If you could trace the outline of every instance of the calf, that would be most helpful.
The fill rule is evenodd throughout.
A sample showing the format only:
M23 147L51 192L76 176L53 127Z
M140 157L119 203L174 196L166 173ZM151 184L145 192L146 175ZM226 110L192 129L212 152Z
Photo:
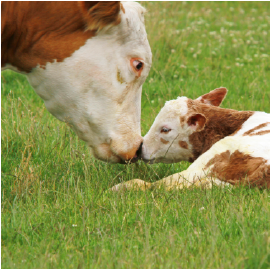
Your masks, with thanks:
M219 106L227 94L227 89L223 88L218 88L194 100L189 99L186 97L179 97L175 100L168 101L157 116L151 128L144 138L142 149L142 157L145 162L152 163L156 162L172 163L182 161L194 162L187 170L173 175L151 184L137 179L126 183L115 186L112 190L117 190L121 187L131 188L135 186L143 189L146 188L163 186L167 189L176 188L180 188L186 186L215 183L217 184L226 183L234 185L243 185L256 186L261 188L270 187L270 114L264 112L242 111L220 108Z

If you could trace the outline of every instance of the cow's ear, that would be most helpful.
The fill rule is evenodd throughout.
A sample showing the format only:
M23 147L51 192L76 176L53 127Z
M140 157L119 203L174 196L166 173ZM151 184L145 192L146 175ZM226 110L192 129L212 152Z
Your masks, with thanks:
M225 98L227 93L227 89L223 87L222 88L218 88L204 95L203 95L196 99L196 100L206 104L216 106L220 106L220 105Z
M80 1L79 4L85 21L86 21L88 30L100 30L106 26L111 25L115 25L119 24L121 20L120 14L120 7L121 3L116 1Z
M195 131L200 131L204 129L206 121L206 117L202 114L198 113L197 114L193 114L188 117L187 123L189 127Z

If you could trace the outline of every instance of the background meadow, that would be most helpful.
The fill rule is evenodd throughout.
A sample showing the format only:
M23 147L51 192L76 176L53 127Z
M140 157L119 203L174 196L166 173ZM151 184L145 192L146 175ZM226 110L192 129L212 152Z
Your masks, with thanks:
M270 268L270 193L266 190L242 188L202 190L198 189L167 192L161 191L109 193L105 191L115 184L135 178L140 178L151 182L187 168L189 163L147 165L141 162L125 166L107 164L93 159L84 143L79 141L71 129L51 116L46 110L42 101L34 92L24 76L5 70L1 76L1 114L2 118L1 141L1 180L2 268ZM142 2L148 11L145 17L148 36L153 55L152 69L143 88L142 103L142 134L145 135L164 102L182 95L195 98L221 86L227 87L229 92L221 107L242 110L258 110L270 112L270 2Z

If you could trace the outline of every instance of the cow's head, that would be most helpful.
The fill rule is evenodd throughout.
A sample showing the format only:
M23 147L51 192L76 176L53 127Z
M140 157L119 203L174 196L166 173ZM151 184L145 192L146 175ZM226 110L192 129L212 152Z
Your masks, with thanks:
M167 101L157 116L148 133L145 135L142 147L142 158L147 162L152 163L157 162L172 163L182 161L189 161L193 159L193 141L189 138L196 133L196 139L203 140L201 136L206 124L208 115L209 105L214 106L219 106L225 97L227 92L226 88L219 88L208 93L194 100L189 99L186 97L179 97L175 100Z
M144 9L140 4L132 2L123 3L117 2L84 2L68 8L69 3L58 2L49 10L44 1L39 8L32 8L34 19L29 24L29 28L34 29L31 33L35 35L40 34L29 50L30 52L15 63L6 60L8 66L25 72L31 84L35 90L44 101L47 109L57 118L73 127L79 138L85 141L92 150L95 157L104 161L118 163L134 158L142 140L140 126L141 104L141 96L142 86L150 70L152 56L144 24ZM34 30L41 24L45 25L43 31ZM39 12L44 12L39 16L35 14ZM45 11L50 12L50 16L46 15ZM83 25L83 30L79 28Z

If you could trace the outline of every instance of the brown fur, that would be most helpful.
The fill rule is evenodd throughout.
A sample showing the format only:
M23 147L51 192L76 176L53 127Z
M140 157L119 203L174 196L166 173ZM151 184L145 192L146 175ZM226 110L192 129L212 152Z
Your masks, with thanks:
M196 113L198 114L193 114L188 117L187 122L189 126L193 126L198 131L204 130L202 129L204 128L206 121L206 119L204 115L200 114Z
M123 13L125 14L125 10L122 4L120 4L120 7Z
M214 106L219 106L221 104L225 97L227 93L227 89L222 87L223 88L214 89L216 90L211 91L208 93L199 97L199 101L202 103L208 104L212 103L210 104Z
M240 125L239 128L238 128L229 136L234 136L238 131L242 129L242 125Z
M230 135L242 126L242 124L255 112L247 111L238 111L230 109L225 109L218 107L209 105L188 99L188 110L191 112L186 117L195 113L199 113L205 116L206 122L203 130L194 133L189 136L189 141L192 145L193 149L193 158L189 161L194 161L202 154L212 147L212 145L223 138Z
M263 135L269 133L270 133L270 130L263 130L265 131L260 131L256 133L252 134L250 134L250 136L257 135Z
M182 127L185 123L185 119L186 120L184 116L180 116L180 123Z
M87 23L87 29L90 30L99 30L103 28L108 25L115 25L119 24L121 19L119 15L120 9L120 2L112 1L97 2L87 1L81 1L79 5L81 6L81 9L84 16L84 18Z
M188 146L187 142L183 141L179 141L179 146L185 149L188 149Z
M170 142L162 138L160 138L160 141L164 144L168 144Z
M251 157L250 155L244 154L237 150L231 154L227 149L227 151L216 155L206 164L206 169L212 165L213 165L210 172L211 176L218 178L223 181L230 183L234 185L244 184L245 185L256 186L261 188L265 187L270 188L270 165L265 164L267 161L260 157Z
M18 68L19 71L29 72L38 65L43 66L47 63L55 60L60 62L69 57L84 44L90 38L94 36L97 30L109 24L116 24L120 22L119 19L120 4L116 2L82 2L78 4L78 2L44 2L40 1L26 2L21 1L17 2L1 2L1 31L2 35L1 44L1 64L3 68L7 63ZM91 30L86 31L87 28Z
M263 132L267 132L266 133L270 131L263 131L253 134L252 133L262 128L268 126L266 125L270 124L270 122L266 122L268 123L264 123L259 125L248 131L243 134L244 136L249 135L256 135Z

